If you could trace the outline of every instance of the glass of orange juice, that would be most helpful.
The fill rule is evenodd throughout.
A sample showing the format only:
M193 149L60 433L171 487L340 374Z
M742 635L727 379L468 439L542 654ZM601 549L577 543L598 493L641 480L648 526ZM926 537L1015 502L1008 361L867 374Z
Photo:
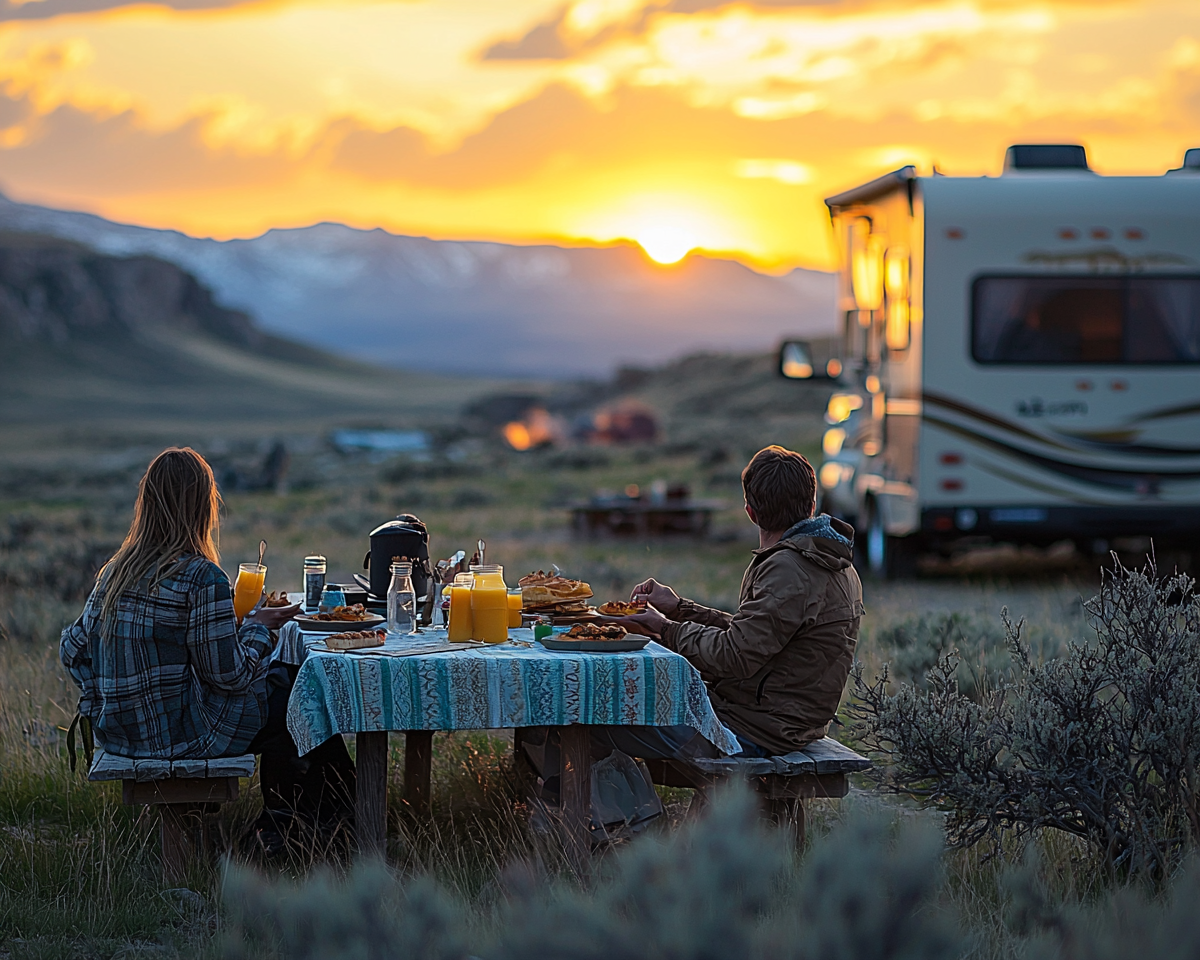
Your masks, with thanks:
M471 601L471 594L475 576L470 573L458 573L449 588L450 604L448 627L448 642L466 642L472 640L473 628Z
M239 624L247 613L256 606L262 595L264 588L267 569L265 565L254 563L244 563L239 565L238 576L235 584L233 601L235 615Z
M520 628L522 624L523 591L519 588L509 588L507 596L509 614L508 625L509 628Z

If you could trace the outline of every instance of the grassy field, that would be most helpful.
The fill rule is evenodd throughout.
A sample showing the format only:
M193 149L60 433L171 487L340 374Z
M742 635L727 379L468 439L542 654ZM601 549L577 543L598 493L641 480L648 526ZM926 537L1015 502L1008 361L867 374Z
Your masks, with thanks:
M577 448L516 454L483 437L461 436L430 459L381 461L337 454L317 436L295 443L290 491L227 494L220 543L225 569L252 558L260 538L268 539L268 588L294 588L306 553L323 552L338 580L359 569L370 529L401 511L415 512L428 522L437 557L487 539L489 558L504 564L507 580L552 563L592 584L599 599L626 596L633 583L650 574L707 605L731 608L755 537L741 512L738 473L747 455L767 442L787 443L815 455L823 397L818 388L784 394L794 386L767 379L768 361L751 357L738 369L707 360L632 384L630 393L657 410L665 426L665 442L639 449ZM221 924L219 871L203 867L182 891L161 888L154 815L120 805L119 786L90 784L68 770L62 732L74 712L76 691L57 661L58 631L79 612L94 570L114 549L128 525L136 480L153 451L154 440L122 445L118 437L101 443L90 437L69 462L13 456L0 461L0 957L119 957L193 955L210 950ZM972 677L1004 670L998 617L1002 607L1027 620L1038 650L1050 655L1085 628L1078 599L1093 592L1095 577L1087 568L1048 565L1021 578L977 574L896 584L867 583L867 611L859 653L871 672L888 663L903 677L918 678L924 665L950 644L961 649ZM422 825L407 821L395 788L391 791L389 860L403 874L431 873L469 904L481 928L492 921L498 878L507 862L533 857L553 875L561 868L557 852L529 829L524 805L516 792L507 741L494 733L435 736L433 817ZM726 501L708 541L579 541L571 537L565 504L581 496L662 479ZM974 936L973 956L1020 957L1026 942L1005 920L1004 863L966 852L946 856L947 896ZM1044 870L1054 894L1070 902L1095 896L1098 881L1081 849L1052 838L1044 843ZM842 803L812 803L813 832L818 836L854 808L885 806L896 817L937 817L887 800L861 785ZM254 785L222 810L218 826L226 845L238 837L258 810ZM196 429L192 439L216 459L258 456L262 444ZM318 863L342 864L338 851L316 850L269 871L296 878ZM687 801L686 790L667 794L674 819Z

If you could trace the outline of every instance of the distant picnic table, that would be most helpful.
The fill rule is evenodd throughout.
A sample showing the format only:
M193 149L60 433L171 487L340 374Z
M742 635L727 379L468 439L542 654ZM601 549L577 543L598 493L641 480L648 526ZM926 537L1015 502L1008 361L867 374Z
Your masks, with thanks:
M572 504L573 528L577 535L589 538L604 535L640 537L675 535L686 535L701 539L710 531L712 514L725 506L723 501L714 499L670 498L659 500L614 496L610 497L595 497L587 501Z

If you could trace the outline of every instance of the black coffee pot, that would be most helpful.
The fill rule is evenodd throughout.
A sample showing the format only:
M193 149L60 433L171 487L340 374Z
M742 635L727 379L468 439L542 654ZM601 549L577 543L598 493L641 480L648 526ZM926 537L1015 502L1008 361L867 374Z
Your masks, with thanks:
M418 601L427 594L431 577L428 543L428 532L424 523L415 516L405 514L374 529L370 534L370 549L364 557L363 568L369 571L369 580L358 573L354 579L375 598L385 599L391 579L391 563L395 560L411 561L413 585Z

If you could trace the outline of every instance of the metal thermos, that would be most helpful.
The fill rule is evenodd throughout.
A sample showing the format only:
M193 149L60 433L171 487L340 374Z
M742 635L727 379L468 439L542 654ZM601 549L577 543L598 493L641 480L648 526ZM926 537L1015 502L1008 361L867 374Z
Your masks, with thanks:
M318 555L311 555L304 558L304 608L306 613L311 613L318 609L326 577L326 557Z

